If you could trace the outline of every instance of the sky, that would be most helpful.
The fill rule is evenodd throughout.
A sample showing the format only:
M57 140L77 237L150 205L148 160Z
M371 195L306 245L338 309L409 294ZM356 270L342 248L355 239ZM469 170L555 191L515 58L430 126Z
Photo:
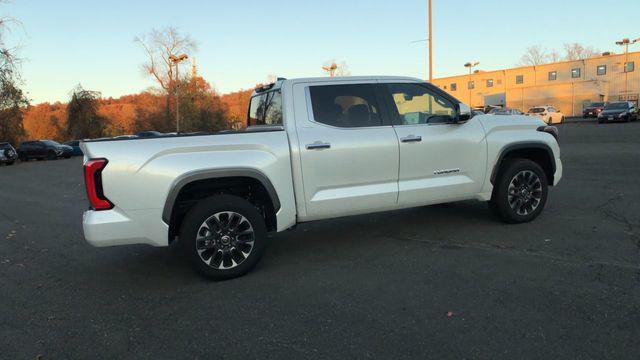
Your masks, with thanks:
M269 74L290 78L324 75L320 67L328 60L345 61L352 75L401 75L427 78L427 42L413 42L427 38L427 0L274 0L270 1L258 0L173 0L102 0L13 0L8 4L0 5L0 13L21 21L4 40L6 46L19 46L24 87L33 103L68 100L71 91L78 83L87 89L100 91L105 98L140 92L156 84L140 70L146 56L133 39L155 28L176 27L181 33L190 35L199 45L195 55L201 75L221 93L246 89L266 80ZM617 0L615 15L600 16L612 10L612 6L603 7L601 0L539 0L535 1L469 0L433 0L434 74L435 78L465 73L463 63L480 60L479 70L492 70L516 65L527 47L534 45L561 50L564 43L577 42L606 51L620 51L613 43L624 37L640 38L640 0Z

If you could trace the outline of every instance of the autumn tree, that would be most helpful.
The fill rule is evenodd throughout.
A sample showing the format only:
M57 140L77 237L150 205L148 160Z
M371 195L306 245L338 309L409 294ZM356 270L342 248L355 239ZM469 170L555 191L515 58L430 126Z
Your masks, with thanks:
M18 88L11 79L0 79L0 139L15 144L26 134L23 125L23 115L22 108L28 106L29 104L21 89Z
M135 38L135 41L141 46L145 53L147 58L147 62L143 66L144 73L154 79L162 90L165 96L165 121L170 122L173 118L171 115L171 106L172 96L175 95L176 85L180 80L176 71L176 67L170 58L183 54L190 54L197 50L197 44L190 36L181 34L174 27L167 27L160 30L154 29L150 32L142 35ZM183 74L187 74L186 70Z
M106 119L98 114L100 93L99 92L86 90L79 85L73 90L70 102L67 107L67 125L66 134L68 138L73 139L97 138L102 137L107 123Z
M19 87L20 79L20 75L18 69L19 61L16 57L16 49L7 46L4 40L5 34L9 29L11 25L17 23L13 18L3 17L0 20L0 141L8 141L16 144L24 135L22 107L28 106L28 100Z
M213 132L227 129L231 126L227 120L227 106L222 101L220 97L202 77L195 77L183 82L180 87L181 119L181 129L186 132L206 131Z

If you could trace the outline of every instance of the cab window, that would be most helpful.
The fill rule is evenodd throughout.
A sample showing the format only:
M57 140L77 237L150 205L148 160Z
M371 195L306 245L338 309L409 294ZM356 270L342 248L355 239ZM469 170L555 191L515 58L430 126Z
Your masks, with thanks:
M393 99L400 121L400 125L436 124L434 123L451 123L455 118L456 113L455 106L451 101L431 91L426 87L420 84L410 83L404 84L388 84L387 87Z
M373 86L368 84L352 84L347 85L310 86L309 89L314 119L316 122L336 127L347 128L372 127L383 125Z
M248 126L273 125L283 125L282 104L282 96L280 91L271 91L265 93L256 95L252 99L251 98L247 123Z

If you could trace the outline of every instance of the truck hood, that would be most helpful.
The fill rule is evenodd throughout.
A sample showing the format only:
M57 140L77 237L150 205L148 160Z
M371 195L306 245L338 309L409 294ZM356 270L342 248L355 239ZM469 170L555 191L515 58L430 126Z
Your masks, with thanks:
M474 119L478 119L482 124L486 132L488 133L496 129L511 129L515 130L522 129L537 129L538 127L546 125L540 118L536 116L514 115L493 116L489 115L474 116Z

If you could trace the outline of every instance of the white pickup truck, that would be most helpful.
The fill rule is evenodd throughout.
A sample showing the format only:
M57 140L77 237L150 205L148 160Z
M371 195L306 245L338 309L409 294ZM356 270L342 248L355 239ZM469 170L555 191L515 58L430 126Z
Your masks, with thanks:
M256 89L250 103L246 129L241 131L154 138L86 141L82 144L87 192L91 207L84 215L83 224L86 241L97 247L136 244L166 246L178 240L200 273L214 279L227 279L243 275L255 266L264 252L268 233L285 231L302 222L472 199L489 202L491 209L506 223L523 223L535 219L545 207L549 188L560 181L562 173L557 129L536 118L523 116L471 116L469 108L437 87L417 79L401 77L351 77L341 78L279 79L276 83Z

